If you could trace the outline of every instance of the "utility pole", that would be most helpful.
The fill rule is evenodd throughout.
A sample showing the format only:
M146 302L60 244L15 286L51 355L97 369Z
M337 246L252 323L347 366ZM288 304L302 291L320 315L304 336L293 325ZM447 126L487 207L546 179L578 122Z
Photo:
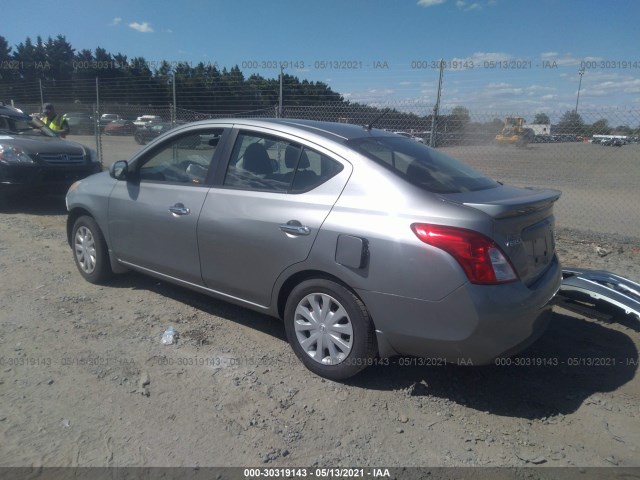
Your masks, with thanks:
M440 65L439 82L438 86L436 103L434 107L432 119L431 132L429 145L433 148L436 142L436 127L437 117L439 113L439 109L441 96L441 91L442 87L444 66L444 60L441 58Z
M41 104L40 108L42 109L44 103L43 92L42 81L43 80L39 79L39 84L40 96Z
M583 66L579 71L579 77L580 77L576 103L575 111L576 115L578 110L578 105L581 87L581 84L582 78L585 72L585 68Z

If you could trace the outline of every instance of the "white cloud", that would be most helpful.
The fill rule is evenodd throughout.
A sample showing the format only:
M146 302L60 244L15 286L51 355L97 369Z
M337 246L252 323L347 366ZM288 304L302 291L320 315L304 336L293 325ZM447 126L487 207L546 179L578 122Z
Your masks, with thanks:
M586 56L588 57L578 57L570 53L559 54L558 52L544 52L539 55L542 61L555 63L558 67L567 66L576 66L583 65L583 62L588 62L592 61L596 62L603 59L600 57Z
M424 7L429 7L439 5L445 3L446 0L418 0L417 4Z
M487 68L487 64L484 62L502 62L507 61L513 58L513 56L509 54L500 52L477 52L469 57L463 58L453 58L450 64L454 66L453 70L464 70L478 68Z
M144 33L151 33L155 31L153 29L148 22L144 22L140 23L136 22L134 22L127 25L131 28L137 31Z
M457 0L456 2L456 6L460 9L467 11L479 10L483 8L481 6L479 3L475 2L471 4L469 4L464 0Z
M395 90L387 88L378 89L376 88L372 88L365 91L355 92L350 92L349 95L350 100L378 106L384 104L384 100L396 93Z
M636 79L628 77L625 78L621 78L614 80L605 81L598 84L596 84L591 87L597 91L603 91L609 94L613 92L620 92L636 94L634 93L640 93L640 79Z
M455 4L457 8L466 11L482 10L483 6L478 2L469 3L468 1L464 0L456 0ZM430 7L439 5L443 4L448 0L418 0L417 5L425 7ZM488 6L494 6L497 4L496 0L489 0L487 3Z
M120 17L114 17L111 22L111 23L107 24L110 26L119 26L121 23L123 19Z

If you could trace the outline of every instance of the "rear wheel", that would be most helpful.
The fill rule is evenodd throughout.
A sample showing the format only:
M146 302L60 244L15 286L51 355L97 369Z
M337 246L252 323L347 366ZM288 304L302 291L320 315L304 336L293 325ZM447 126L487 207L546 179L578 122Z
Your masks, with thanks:
M94 219L88 216L81 216L76 221L73 228L72 235L74 258L77 267L82 276L91 283L98 284L103 283L111 277L113 273L111 269L108 250L103 234Z
M288 340L297 356L309 370L323 377L335 380L341 380L351 377L372 363L376 350L373 325L365 306L353 293L341 285L327 279L314 279L305 281L295 287L289 296L285 310L285 327Z

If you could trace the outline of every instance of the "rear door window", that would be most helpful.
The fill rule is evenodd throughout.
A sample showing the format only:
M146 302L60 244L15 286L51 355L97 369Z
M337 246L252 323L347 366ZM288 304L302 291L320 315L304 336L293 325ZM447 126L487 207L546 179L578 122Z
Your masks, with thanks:
M343 167L340 163L322 154L297 143L281 138L250 132L241 132L238 136L232 152L230 160L225 176L224 185L237 188L249 190L271 191L285 193L302 193L310 190L320 185L341 171Z

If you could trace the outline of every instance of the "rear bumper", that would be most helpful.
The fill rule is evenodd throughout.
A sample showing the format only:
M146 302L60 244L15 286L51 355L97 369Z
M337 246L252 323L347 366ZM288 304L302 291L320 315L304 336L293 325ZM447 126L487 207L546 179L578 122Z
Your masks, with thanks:
M370 312L376 328L382 356L397 354L443 359L448 362L478 365L488 364L498 357L512 355L524 349L543 334L551 318L551 300L559 288L561 280L561 268L556 256L545 274L529 287L519 282L493 286L465 284L441 300L433 302L367 291L357 291Z

